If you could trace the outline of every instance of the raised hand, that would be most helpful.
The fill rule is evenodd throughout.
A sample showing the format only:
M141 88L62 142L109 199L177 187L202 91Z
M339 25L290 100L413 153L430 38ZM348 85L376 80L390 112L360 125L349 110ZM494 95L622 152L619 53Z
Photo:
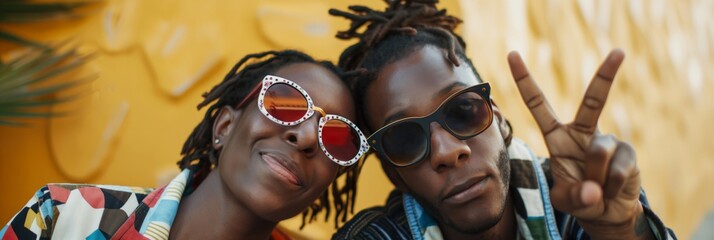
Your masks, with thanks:
M628 144L617 140L611 135L601 135L597 129L598 120L609 93L615 75L624 58L624 54L620 49L612 50L596 73L587 89L574 120L568 124L559 121L547 100L529 73L519 54L512 51L508 57L510 68L521 95L541 130L547 147L551 156L551 167L554 185L551 189L551 198L554 207L577 218L579 222L592 237L606 237L630 238L647 236L649 231L645 224L640 224L644 221L642 207L638 199L641 182L634 149Z

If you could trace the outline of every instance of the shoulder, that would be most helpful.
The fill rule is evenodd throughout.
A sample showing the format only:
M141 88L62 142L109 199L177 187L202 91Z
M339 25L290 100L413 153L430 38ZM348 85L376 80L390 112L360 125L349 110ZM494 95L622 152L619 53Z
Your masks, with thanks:
M44 215L51 216L49 221L52 226L53 236L63 236L69 239L87 237L74 235L80 232L91 233L98 229L109 235L119 225L125 221L141 204L143 200L154 189L127 186L80 184L53 183L47 185L40 190L43 191L42 197L38 204Z
M0 237L15 236L21 239L33 239L39 237L60 236L58 235L69 236L64 232L71 233L78 229L87 229L91 230L99 228L99 222L109 218L120 220L130 213L152 189L121 186L53 183L39 188L25 205L0 232ZM27 221L34 224L26 225ZM62 222L57 220L62 216ZM75 224L81 222L86 224ZM86 220L95 219L96 221Z
M333 235L332 239L411 239L408 224L404 210L402 199L402 194L395 189L390 195L385 205L365 209L359 212Z
M114 192L123 192L130 193L141 194L145 195L152 192L155 189L150 188L127 186L113 185L91 184L62 183L50 183L41 188L49 190L51 194L62 192L78 190L85 191L91 191L95 190Z
M68 204L82 200L94 208L119 208L128 202L139 202L154 190L151 188L146 188L126 186L106 185L78 184L56 183L51 183L42 188L46 192L45 197L53 200L54 204Z

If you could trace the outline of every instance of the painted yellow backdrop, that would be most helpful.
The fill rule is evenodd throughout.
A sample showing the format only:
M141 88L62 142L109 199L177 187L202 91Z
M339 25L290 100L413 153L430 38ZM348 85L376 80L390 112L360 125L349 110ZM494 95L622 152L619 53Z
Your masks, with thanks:
M336 30L347 27L347 21L327 16L330 7L342 8L357 2L382 9L382 1L330 0L197 1L179 0L108 0L87 19L45 24L0 26L30 38L45 41L57 41L73 36L84 52L99 53L79 74L98 74L95 82L69 91L84 93L81 99L54 109L71 113L66 117L28 122L30 127L0 127L0 222L6 223L38 187L48 182L82 182L156 187L179 172L176 164L182 143L203 115L195 109L202 93L218 82L236 61L246 54L272 49L293 48L303 50L318 58L334 60L347 43L332 38ZM466 21L460 28L468 45L468 52L484 78L493 83L495 99L513 123L516 133L540 153L545 154L541 138L510 77L505 57L509 50L519 50L562 120L570 119L576 109L588 80L603 57L613 47L623 48L627 55L601 120L601 129L632 143L637 150L644 185L654 207L668 226L673 227L680 237L688 238L706 212L714 205L714 192L708 189L714 179L714 163L708 158L714 154L709 138L714 132L707 123L714 122L711 76L714 70L714 1L586 1L522 0L492 1L448 0L440 4ZM359 184L357 209L382 203L391 187L373 158L368 159ZM330 223L311 225L296 234L308 239L325 239L333 230ZM4 61L11 58L18 49L15 45L0 45ZM288 231L296 230L300 221L297 217L282 224Z

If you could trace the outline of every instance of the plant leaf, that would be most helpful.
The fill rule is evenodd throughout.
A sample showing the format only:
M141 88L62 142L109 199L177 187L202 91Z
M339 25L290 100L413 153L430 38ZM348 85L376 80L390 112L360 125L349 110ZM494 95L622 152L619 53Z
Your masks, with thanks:
M47 87L36 89L29 91L24 92L22 91L18 91L12 92L3 96L0 96L0 101L4 101L10 99L20 99L36 97L43 96L55 93L68 88L84 83L84 81L71 81L69 82L57 84Z
M39 100L35 99L31 101L24 99L16 99L8 101L0 101L0 109L7 109L26 108L30 107L49 106L74 100L84 94L76 94L60 98L41 99Z
M18 76L31 74L35 74L39 71L57 63L71 55L75 53L73 51L69 51L56 55L55 51L51 50L48 51L41 51L38 53L37 51L33 52L27 53L27 55L35 55L37 56L32 56L24 61L13 64L7 64L11 66L10 67L9 71L4 74L0 76L0 84L6 84L6 82L16 80Z
M74 19L83 17L84 14L73 12L77 9L97 2L102 2L99 0L87 0L65 1L46 2L28 1L10 1L4 0L0 2L0 22L19 23L57 20L62 19Z
M57 66L53 69L47 70L40 74L33 75L18 76L14 81L10 80L3 82L4 79L0 78L0 93L6 92L17 88L25 86L29 84L35 84L50 79L63 73L67 72L76 68L85 63L91 56L74 56L73 59L69 59L68 62ZM73 56L68 56L58 59L60 61ZM57 62L52 59L46 62ZM47 66L47 64L43 64L41 65ZM32 69L40 69L36 67Z
M0 126L4 125L7 126L16 126L14 127L22 126L26 126L26 124L21 123L17 122L2 120L0 117Z
M60 91L86 83L94 79L95 75L37 88L31 88L35 84L49 80L58 75L82 66L91 56L86 55L82 56L78 55L75 49L71 49L64 52L56 53L56 50L36 50L28 52L7 64L0 66L0 125L10 125L15 126L20 123L11 119L30 118L46 118L58 116L62 114L49 112L43 109L36 109L40 107L51 106L75 99L77 95L59 98L50 97Z
M48 49L48 47L41 43L27 39L11 33L4 31L0 31L0 40L4 41L11 42L22 45L40 48L43 49Z
M34 48L29 51L6 62L0 61L0 125L17 126L26 125L17 120L24 118L47 118L62 115L42 108L74 100L83 93L58 98L53 95L59 92L89 82L97 76L90 76L39 87L35 85L42 83L80 67L93 56L79 54L76 47L71 47L64 51L58 50L64 48L66 43L51 45L31 40L10 32L0 30L0 40ZM15 0L0 0L0 23L22 23L79 18L87 14L74 10L105 0L77 0L55 1Z

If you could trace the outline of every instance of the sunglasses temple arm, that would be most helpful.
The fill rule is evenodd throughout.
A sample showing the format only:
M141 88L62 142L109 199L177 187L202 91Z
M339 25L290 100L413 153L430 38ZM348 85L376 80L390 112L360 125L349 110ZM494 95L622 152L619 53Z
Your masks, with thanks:
M236 109L240 109L240 108L254 97L260 90L262 85L262 81L258 83L246 96L236 107Z

